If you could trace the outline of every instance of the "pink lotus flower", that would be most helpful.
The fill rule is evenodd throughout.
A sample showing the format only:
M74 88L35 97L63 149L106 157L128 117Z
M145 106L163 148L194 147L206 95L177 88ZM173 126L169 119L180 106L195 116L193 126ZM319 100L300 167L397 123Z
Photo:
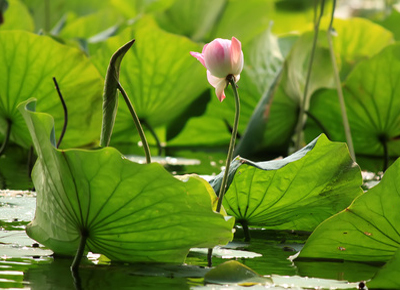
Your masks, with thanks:
M190 52L190 54L200 61L207 70L207 78L209 82L215 89L216 94L221 103L225 97L224 89L229 85L228 76L233 76L236 83L240 78L240 74L243 68L243 54L240 41L233 36L231 40L217 38L203 47L202 53L194 52Z

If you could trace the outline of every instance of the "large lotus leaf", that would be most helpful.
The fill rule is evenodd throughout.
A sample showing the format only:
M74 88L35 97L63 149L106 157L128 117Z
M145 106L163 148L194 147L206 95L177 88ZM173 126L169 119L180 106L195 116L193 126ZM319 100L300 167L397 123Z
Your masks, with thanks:
M116 0L110 0L112 5L120 11L127 18L131 19L140 14L148 13L152 13L162 11L170 7L177 0L138 0L134 1Z
M179 34L187 36L196 41L200 40L204 40L205 35L210 31L214 24L218 21L220 13L222 13L227 0L194 0L190 1L182 0L176 0L172 6L162 13L158 13L156 16L156 20L160 25L164 29L173 33Z
M184 37L168 33L160 29L151 18L145 17L138 22L134 27L129 27L120 34L107 40L97 51L93 57L93 61L101 71L106 71L111 55L123 44L132 39L136 39L135 44L125 57L120 72L120 82L125 89L140 119L154 127L167 124L185 110L208 86L205 74L205 69L188 52L193 51L201 51L202 46L195 43ZM120 102L113 134L112 142L125 141L132 135L134 125L127 107L124 102Z
M238 222L242 222L252 225L260 225L267 228L278 229L313 230L319 223L348 206L354 198L362 193L361 187L362 181L360 168L352 161L345 143L337 143L329 141L326 136L322 135L301 150L284 159L256 163L237 157L232 163L229 175L228 189L223 200L223 204L229 215L235 216ZM219 189L222 177L222 173L211 182L215 191Z
M400 27L398 24L400 20L400 13L399 9L394 6L392 6L392 8L391 12L389 16L383 19L375 19L376 22L380 25L391 31L394 35L395 38L398 42L400 39Z
M254 38L246 45L242 47L244 55L244 68L238 83L241 108L240 110L239 133L244 131L249 120L262 95L266 94L270 85L282 67L283 59L276 36L271 33L270 29L267 29ZM235 112L235 103L231 88L229 86L225 91L227 97L221 104L216 97L213 88L211 88L211 100L208 105L204 115L190 119L180 134L175 138L167 143L174 146L189 145L215 145L228 144L231 136L229 126L232 126ZM203 78L205 78L205 70L203 67Z
M335 19L333 23L334 33L332 36L333 47L337 60L340 65L340 76L343 81L358 62L366 58L372 57L384 48L394 42L393 34L388 30L366 19L360 18L351 18L347 19ZM328 27L331 19L325 18L320 27ZM326 33L324 30L320 37L326 38ZM322 44L328 49L328 43Z
M89 14L110 6L110 0L96 1L98 0L54 0L50 1L36 0L22 0L28 7L32 14L35 21L35 25L37 29L43 29L48 32L67 12L73 12L80 16Z
M18 103L34 96L38 99L38 108L42 111L53 115L57 123L56 132L58 136L63 125L64 115L62 106L53 82L52 77L56 77L68 109L68 125L66 134L61 145L66 147L73 146L82 146L98 140L101 126L101 109L103 80L96 69L85 56L85 55L76 49L62 45L47 36L41 36L21 31L1 31L0 37L0 134L5 134L7 120L11 120L11 141L27 148L31 143L29 132L23 119L17 109Z
M395 254L392 259L387 262L375 275L371 280L367 283L368 289L400 289L400 248L398 248Z
M26 6L19 0L8 0L9 4L7 9L4 14L3 19L4 23L0 24L0 30L17 30L17 29L30 31L34 31L34 23L32 18Z
M120 261L139 261L182 262L191 247L212 247L219 244L225 244L232 239L233 218L226 218L212 210L212 189L207 182L197 177L188 176L181 181L171 175L158 163L141 165L128 160L114 148L108 147L93 151L75 149L69 150L59 150L54 147L53 119L47 114L34 112L35 101L28 101L21 104L19 108L29 127L38 156L38 161L33 169L32 177L38 194L35 218L26 228L28 235L49 248L58 254L74 255L78 246L81 233L87 233L86 250L106 255L110 259Z
M400 44L394 44L387 47L374 57L359 63L349 75L343 86L343 90L347 113L353 138L355 153L371 156L382 156L384 152L384 144L386 143L389 156L400 156L400 114L400 84L398 80L400 76ZM321 122L333 140L346 140L340 120L341 116L338 98L335 90L323 90L313 96L310 108L311 113ZM307 127L309 139L315 136L320 130L316 125L310 122Z
M298 117L299 106L302 101L312 43L313 33L308 32L302 35L293 46L291 51L284 65L281 78L270 89L268 98L273 98L272 103L268 103L264 110L264 122L265 131L257 134L258 142L254 141L253 150L259 150L267 148L272 151L282 154L286 154ZM308 95L322 87L329 87L333 86L333 78L330 59L328 50L323 47L324 39L320 37L318 43L313 64ZM255 115L261 112L254 111ZM257 126L257 122L253 123Z
M400 247L400 214L398 209L400 206L400 159L398 159L386 172L379 184L374 187L364 194L359 197L347 208L341 212L325 221L319 225L309 238L299 255L299 258L311 258L334 259L358 261L388 261Z
M123 22L124 18L114 9L107 8L96 12L86 16L78 17L72 20L67 20L64 26L59 34L60 37L65 38L74 38L87 39L90 41L95 41L98 39L94 38L90 39L90 37L93 37L106 30L109 29L111 33L116 31L119 25Z

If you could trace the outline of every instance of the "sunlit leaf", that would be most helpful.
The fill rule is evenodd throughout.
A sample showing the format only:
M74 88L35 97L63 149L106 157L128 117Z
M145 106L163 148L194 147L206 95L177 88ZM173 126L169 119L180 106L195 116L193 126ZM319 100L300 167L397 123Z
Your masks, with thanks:
M276 229L303 230L309 231L314 229L319 223L348 206L355 197L362 193L361 187L362 181L360 169L351 159L346 144L330 142L325 136L323 134L301 150L284 159L256 163L237 157L232 163L229 175L230 184L223 201L224 206L228 214L234 216L238 222L242 222L249 225L259 225L267 228ZM222 173L210 182L215 190L219 189L222 177Z
M128 160L115 149L111 147L93 151L75 149L67 150L59 150L54 147L53 119L47 114L34 112L35 101L28 101L21 104L19 108L29 127L38 157L32 176L37 192L37 204L35 218L26 228L28 235L58 254L74 255L78 246L81 235L87 235L86 250L103 254L112 260L121 261L183 262L191 247L212 247L219 244L225 244L232 239L233 218L223 216L212 209L212 203L216 196L211 197L212 189L205 181L195 176L181 177L181 181L171 175L160 165L156 163L142 165Z
M311 258L334 259L358 261L387 261L393 257L400 246L400 218L398 209L400 206L400 158L387 170L380 183L358 198L347 208L338 214L324 221L311 235L300 253L299 258Z
M57 122L56 129L57 138L63 125L64 115L62 106L53 82L52 77L56 77L68 109L68 125L66 134L61 145L66 147L86 145L97 141L100 135L101 113L101 97L103 85L103 81L97 70L90 62L85 55L76 49L62 45L50 38L21 31L1 31L0 37L0 134L5 135L7 124L7 120L11 121L11 135L10 140L24 147L30 147L31 139L25 123L16 106L21 102L35 96L38 100L38 110L52 114Z

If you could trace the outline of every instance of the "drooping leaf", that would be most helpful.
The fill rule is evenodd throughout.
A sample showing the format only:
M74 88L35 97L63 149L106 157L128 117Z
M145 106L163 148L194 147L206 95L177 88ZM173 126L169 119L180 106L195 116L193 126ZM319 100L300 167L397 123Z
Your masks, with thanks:
M168 33L160 29L151 18L145 17L133 26L128 28L118 35L107 40L97 51L92 59L101 72L106 70L111 55L124 43L133 38L138 40L124 58L124 64L121 68L120 75L120 81L127 93L140 119L153 127L165 125L177 116L207 88L207 82L204 69L188 52L193 51L201 51L202 47L184 37ZM124 105L118 107L118 117L115 124L112 142L125 142L133 138L133 124L128 108Z
M19 30L34 31L34 23L32 18L26 6L19 0L7 0L5 3L9 2L6 10L4 11L1 6L4 5L4 0L0 0L0 14L3 13L3 23L0 23L0 30Z
M229 187L223 200L223 204L228 214L234 216L238 222L243 222L249 225L259 225L270 229L313 230L319 223L348 206L355 197L362 193L361 187L362 181L361 172L358 166L351 160L346 144L330 142L323 134L322 135L301 150L284 159L256 163L237 157L232 163L228 183ZM219 189L222 177L222 173L210 182L215 190Z
M298 258L309 258L336 259L340 260L385 262L392 258L398 250L400 246L400 215L398 209L400 206L400 158L386 171L380 183L364 194L355 199L351 206L320 224L308 239Z
M400 44L394 44L387 47L375 56L359 63L349 75L343 85L343 90L347 113L353 138L355 153L375 157L383 156L386 149L389 156L400 156L400 117L398 113L400 109L400 84L398 80L400 76ZM311 102L310 111L323 125L333 140L345 140L344 132L340 120L341 116L338 98L335 90L323 90L314 95ZM321 131L314 123L309 122L306 129L306 133L310 139Z
M101 94L103 83L102 79L95 67L91 64L84 54L77 50L60 44L48 37L37 35L22 31L1 31L0 37L0 134L5 134L7 120L11 121L11 133L10 140L24 147L29 147L31 143L29 132L23 119L16 108L20 102L35 96L38 100L37 105L39 110L52 114L57 123L56 132L58 137L63 125L64 115L62 106L51 77L56 77L68 109L68 128L61 146L82 146L95 142L99 139L101 116Z
M232 239L233 218L227 218L213 211L212 204L215 195L211 198L212 189L206 182L195 176L187 176L178 180L171 175L160 165L156 163L143 165L129 161L114 148L108 147L93 151L75 149L59 150L54 147L53 119L47 114L34 112L35 102L31 100L21 104L19 108L27 123L38 155L38 161L35 166L32 175L37 192L37 206L34 220L27 226L26 230L29 236L59 254L74 255L78 246L81 234L87 234L86 250L103 254L114 261L183 262L191 247L212 247L218 244L225 244Z

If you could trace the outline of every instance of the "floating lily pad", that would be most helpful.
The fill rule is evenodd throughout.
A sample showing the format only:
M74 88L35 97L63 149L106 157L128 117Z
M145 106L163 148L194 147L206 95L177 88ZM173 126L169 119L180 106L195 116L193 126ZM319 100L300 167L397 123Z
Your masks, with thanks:
M35 218L26 228L28 235L58 254L75 255L81 235L87 235L86 250L104 255L114 261L178 262L182 263L191 247L212 247L219 244L225 244L232 239L233 218L227 217L213 211L212 205L216 198L215 194L207 182L196 176L188 176L177 179L170 174L160 165L156 163L142 165L129 161L115 149L110 147L92 151L82 150L59 150L54 147L53 119L47 114L34 112L35 101L23 102L19 108L29 127L38 157L32 176L37 192L37 204Z
M213 269L208 272L204 277L204 282L208 284L248 284L263 284L265 285L272 284L272 279L265 277L261 277L260 275L250 268L235 260L230 260L219 265Z

